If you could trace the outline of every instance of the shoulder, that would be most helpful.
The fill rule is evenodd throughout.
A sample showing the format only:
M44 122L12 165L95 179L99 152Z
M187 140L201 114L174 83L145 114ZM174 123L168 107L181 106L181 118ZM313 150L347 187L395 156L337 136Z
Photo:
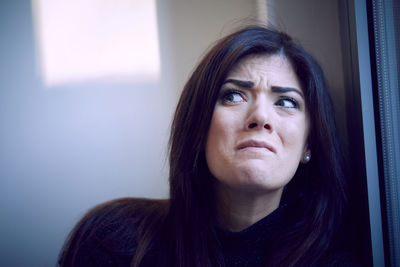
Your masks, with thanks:
M162 216L165 212L168 204L166 200L157 200L130 198L123 198L110 201L99 205L91 209L77 224L71 232L66 242L60 255L59 264L62 266L112 266L129 265L135 252L139 238L149 225L160 222Z

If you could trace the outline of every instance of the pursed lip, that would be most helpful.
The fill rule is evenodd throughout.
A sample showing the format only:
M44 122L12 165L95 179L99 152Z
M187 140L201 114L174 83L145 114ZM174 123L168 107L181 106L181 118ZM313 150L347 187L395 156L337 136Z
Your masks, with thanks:
M271 145L263 141L252 140L248 140L243 142L242 142L237 146L238 150L254 147L255 148L265 148L274 153L276 153L276 149Z

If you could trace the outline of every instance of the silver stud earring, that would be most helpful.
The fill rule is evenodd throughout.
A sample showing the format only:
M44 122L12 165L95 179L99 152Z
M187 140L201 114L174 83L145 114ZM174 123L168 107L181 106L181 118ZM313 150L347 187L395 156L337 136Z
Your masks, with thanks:
M308 155L305 155L304 159L305 163L307 163L311 160L311 156L307 154Z

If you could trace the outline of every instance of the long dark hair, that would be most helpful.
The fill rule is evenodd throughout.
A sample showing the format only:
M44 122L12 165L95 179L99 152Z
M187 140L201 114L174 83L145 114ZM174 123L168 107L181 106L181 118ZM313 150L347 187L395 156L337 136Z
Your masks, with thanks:
M310 163L300 165L294 177L286 187L283 194L283 201L291 203L294 220L272 245L269 252L268 266L287 266L310 265L319 261L329 249L340 221L345 198L343 164L343 158L336 130L333 108L322 70L312 56L303 49L284 33L259 26L248 26L218 41L204 57L193 72L184 88L176 110L171 129L170 144L170 197L170 201L127 200L112 202L94 209L75 227L60 257L60 264L73 261L69 255L74 255L83 234L79 234L93 221L104 225L104 218L116 218L128 221L137 228L134 234L135 251L131 266L140 266L148 253L156 248L165 266L186 267L224 266L215 231L215 198L213 190L213 178L208 169L205 158L205 144L213 112L223 81L235 63L242 58L251 54L280 54L289 60L302 84L310 119L310 131L307 144L311 150L312 158ZM140 218L130 215L139 209ZM113 233L127 232L118 228ZM119 221L118 225L125 225Z
M249 54L281 54L289 60L302 83L306 102L310 116L310 131L308 142L313 158L309 164L300 166L284 193L284 198L301 204L302 211L296 224L286 232L286 236L281 236L279 244L274 245L275 250L270 261L271 265L291 266L318 260L328 248L341 216L345 194L344 189L343 157L337 135L333 107L329 94L323 72L314 58L284 33L258 26L251 26L242 29L220 40L205 56L194 71L184 88L173 121L170 140L170 215L173 243L174 266L203 266L220 265L212 240L214 236L212 229L215 203L212 188L212 179L204 159L204 149L211 119L220 88L229 71L238 60Z

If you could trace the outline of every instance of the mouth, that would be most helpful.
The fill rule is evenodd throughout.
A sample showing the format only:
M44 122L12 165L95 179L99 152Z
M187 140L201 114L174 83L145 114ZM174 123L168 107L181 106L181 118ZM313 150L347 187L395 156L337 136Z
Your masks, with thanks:
M238 145L237 149L240 150L248 148L261 148L266 149L274 153L276 153L276 149L271 145L263 141L252 140L248 140L243 142Z

